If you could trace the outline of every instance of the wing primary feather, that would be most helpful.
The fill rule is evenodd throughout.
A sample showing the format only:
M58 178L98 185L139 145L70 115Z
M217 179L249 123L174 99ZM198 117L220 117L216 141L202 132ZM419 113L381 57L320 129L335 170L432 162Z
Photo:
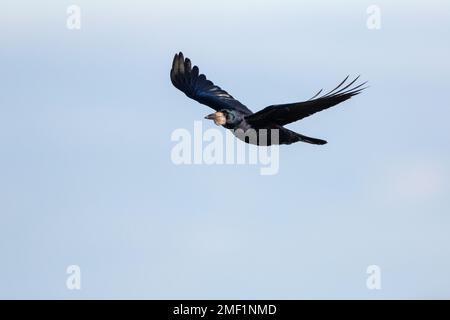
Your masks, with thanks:
M180 53L179 58L179 70L180 74L184 75L185 73L185 71L184 58L182 53Z
M353 92L358 91L358 89L366 84L367 84L367 80L366 82L362 83L355 87L345 92L339 93L335 93L335 95L340 95L351 94Z
M173 71L175 70L178 59L178 54L175 54L172 64L172 71Z
M192 76L195 78L197 78L199 74L199 70L197 66L194 66L192 70Z
M346 93L352 96L358 95L359 94L364 90L370 87L368 86L361 88L357 90L353 90L352 92Z
M356 82L360 77L360 76L359 74L356 78L347 85L339 90L333 93L333 95L334 95L338 94L342 92L348 88Z
M191 62L189 58L186 58L185 61L185 71L186 69L189 73L191 70Z
M349 74L339 85L329 92L322 97L325 97L329 95L333 92L338 89L346 82L349 77Z
M315 95L308 100L308 101L312 100L318 96L319 96L319 95L323 90L324 89L320 89Z

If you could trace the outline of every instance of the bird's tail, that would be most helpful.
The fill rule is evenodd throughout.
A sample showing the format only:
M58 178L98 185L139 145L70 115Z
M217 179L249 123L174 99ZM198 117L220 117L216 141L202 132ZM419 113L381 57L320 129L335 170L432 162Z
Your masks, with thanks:
M307 143L319 145L323 145L327 143L327 141L319 139L306 136L296 133L296 135L298 139L298 141L306 142Z

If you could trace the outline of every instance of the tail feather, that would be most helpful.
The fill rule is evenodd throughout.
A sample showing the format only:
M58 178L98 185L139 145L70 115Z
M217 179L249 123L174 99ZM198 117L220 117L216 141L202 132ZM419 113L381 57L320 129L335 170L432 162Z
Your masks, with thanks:
M327 144L327 141L319 139L306 136L302 135L297 133L297 135L298 141L302 141L303 142L312 144L321 145Z

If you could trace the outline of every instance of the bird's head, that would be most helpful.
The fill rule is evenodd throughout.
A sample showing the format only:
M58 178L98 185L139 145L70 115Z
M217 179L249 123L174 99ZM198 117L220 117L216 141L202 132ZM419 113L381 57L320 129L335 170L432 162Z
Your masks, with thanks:
M226 110L224 109L206 116L205 119L213 120L216 125L232 125L240 121L240 117L232 110Z

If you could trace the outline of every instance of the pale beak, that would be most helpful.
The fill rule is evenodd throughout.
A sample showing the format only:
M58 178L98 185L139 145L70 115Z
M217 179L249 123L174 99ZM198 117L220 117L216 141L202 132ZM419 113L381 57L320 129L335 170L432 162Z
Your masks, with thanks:
M206 116L205 119L212 120L213 120L216 125L222 125L226 124L226 118L224 114L225 113L220 112L216 112L212 114Z

